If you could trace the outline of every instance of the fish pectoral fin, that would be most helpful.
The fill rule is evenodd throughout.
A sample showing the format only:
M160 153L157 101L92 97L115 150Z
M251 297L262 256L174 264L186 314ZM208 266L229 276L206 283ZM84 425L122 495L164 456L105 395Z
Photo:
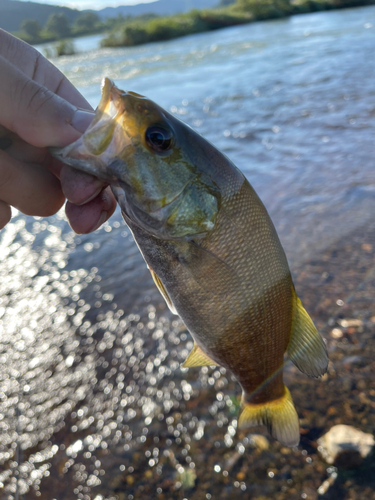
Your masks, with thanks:
M199 241L189 240L180 245L180 262L185 268L200 287L210 294L222 297L241 286L241 282L237 274L227 263L214 253L200 245Z
M154 271L150 268L149 269L152 277L159 291L163 297L167 304L171 312L176 315L178 314L166 290L165 289L163 284L160 279Z
M293 287L292 293L293 295L292 325L290 338L287 350L289 357L299 370L311 377L318 377L322 375L327 371L328 363L328 357L326 347L323 339L318 332L313 323L310 317L303 306Z
M284 385L284 395L280 398L261 404L252 404L246 401L244 395L242 398L240 413L238 419L238 428L243 428L260 425L266 426L270 434L278 441L286 446L292 447L298 445L300 439L299 420L289 390Z
M195 343L192 350L182 365L182 367L186 368L204 366L220 366L213 360Z

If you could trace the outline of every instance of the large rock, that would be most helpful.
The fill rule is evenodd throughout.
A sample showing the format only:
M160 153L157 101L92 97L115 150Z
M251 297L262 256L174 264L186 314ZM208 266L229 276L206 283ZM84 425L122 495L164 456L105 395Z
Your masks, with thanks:
M337 467L344 468L350 468L358 466L362 463L363 459L369 455L375 443L373 434L367 434L353 427L346 425L336 425L330 429L327 433L318 440L318 450L327 463L332 464Z

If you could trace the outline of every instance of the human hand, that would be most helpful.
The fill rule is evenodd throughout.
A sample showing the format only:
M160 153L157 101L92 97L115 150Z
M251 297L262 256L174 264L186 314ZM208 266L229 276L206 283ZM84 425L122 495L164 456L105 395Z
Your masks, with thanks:
M35 49L4 31L0 30L0 225L0 229L9 222L11 214L10 205L29 215L49 216L57 212L67 197L66 213L72 228L78 233L87 233L96 229L111 216L115 209L116 203L110 189L94 177L76 171L53 158L46 147L62 147L78 139L85 130L93 118L92 108L83 97L64 75Z

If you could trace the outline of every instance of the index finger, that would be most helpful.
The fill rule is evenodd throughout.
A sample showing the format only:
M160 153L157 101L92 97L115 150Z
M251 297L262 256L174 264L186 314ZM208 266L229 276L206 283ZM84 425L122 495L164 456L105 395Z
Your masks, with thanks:
M90 110L93 108L68 79L50 62L38 51L33 47L5 31L0 28L0 55L28 77L62 98L79 108Z

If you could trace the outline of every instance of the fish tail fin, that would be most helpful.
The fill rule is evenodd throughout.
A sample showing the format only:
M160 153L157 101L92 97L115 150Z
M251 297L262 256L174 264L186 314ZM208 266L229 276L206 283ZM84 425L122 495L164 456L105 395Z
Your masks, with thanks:
M242 398L240 413L238 419L238 428L244 428L259 425L263 425L267 427L269 433L277 440L286 446L291 447L298 445L300 438L299 421L297 413L295 409L291 395L287 387L284 385L284 395L277 399L263 403L253 404L248 402L244 396Z
M287 348L287 352L291 360L297 367L301 371L311 377L318 377L322 375L327 371L328 363L328 357L326 347L323 339L318 332L313 323L310 317L303 306L293 287L292 293L293 297L292 328L289 343Z

